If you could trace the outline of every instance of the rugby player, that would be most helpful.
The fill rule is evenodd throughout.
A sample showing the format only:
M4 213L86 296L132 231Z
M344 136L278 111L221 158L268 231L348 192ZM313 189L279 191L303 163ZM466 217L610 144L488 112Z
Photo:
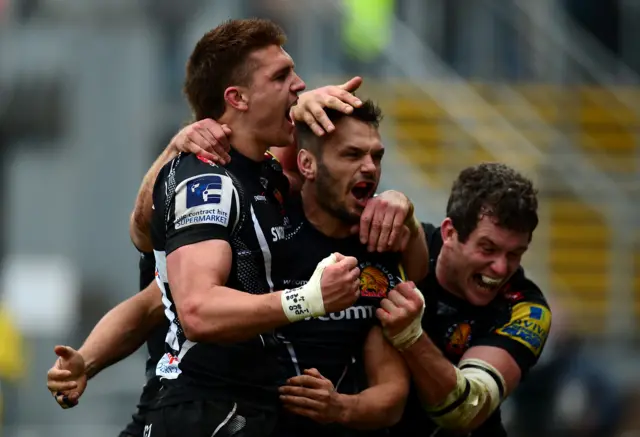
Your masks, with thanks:
M506 436L500 415L499 405L518 385L540 356L550 330L551 311L540 289L524 275L520 260L528 248L538 221L537 211L538 201L532 182L506 165L494 163L486 163L462 170L453 185L447 207L447 216L438 228L428 224L424 225L430 252L430 273L417 289L411 281L401 284L384 299L376 313L390 342L400 351L411 372L416 396L408 400L404 417L392 431L392 436L435 435Z
M356 258L334 253L319 262L305 285L276 291L273 271L287 252L286 234L294 230L284 207L289 191L288 183L279 166L266 152L268 148L293 142L293 124L288 114L304 84L294 72L291 58L281 49L285 34L273 23L262 20L234 20L217 27L200 40L189 60L185 90L196 119L215 118L230 128L231 162L222 167L194 155L180 155L162 169L154 186L151 231L159 281L171 326L166 339L168 353L158 363L157 374L161 376L164 389L157 398L157 406L147 414L146 432L162 435L209 435L221 432L249 435L269 435L275 425L279 406L277 383L284 375L278 359L278 342L272 334L274 329L312 317L319 317L349 308L359 296L359 271Z

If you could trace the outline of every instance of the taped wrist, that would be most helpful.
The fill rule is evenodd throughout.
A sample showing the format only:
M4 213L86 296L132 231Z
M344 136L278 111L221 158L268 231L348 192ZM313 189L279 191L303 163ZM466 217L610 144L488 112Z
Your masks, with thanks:
M335 254L331 254L317 265L316 269L307 283L300 287L292 289L285 289L281 294L281 303L285 314L290 322L294 322L302 320L308 317L317 317L325 315L325 311L322 293L321 284L322 275L325 268L337 262Z
M456 372L456 386L442 403L436 406L425 408L434 422L441 427L447 429L465 429L469 427L478 414L489 405L486 418L490 416L497 408L503 400L505 392L505 383L503 377L495 368L485 361L476 359L469 359L461 361L458 367L454 367Z
M393 336L386 336L395 348L399 350L404 350L411 346L419 339L423 332L422 327L422 318L424 313L425 305L424 298L421 292L418 288L414 288L414 290L420 297L422 301L422 308L418 316L403 330L399 333Z

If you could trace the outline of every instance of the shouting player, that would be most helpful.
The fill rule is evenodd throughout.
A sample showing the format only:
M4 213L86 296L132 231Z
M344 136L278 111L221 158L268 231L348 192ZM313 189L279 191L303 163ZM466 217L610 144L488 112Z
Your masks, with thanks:
M499 406L538 360L548 335L551 323L551 311L539 288L524 275L520 262L529 245L538 222L537 209L537 195L530 181L504 164L488 163L464 169L454 183L447 206L447 216L439 227L425 225L431 260L430 274L418 285L424 296L409 282L399 285L382 303L376 313L389 340L400 351L411 371L416 396L409 400L404 418L392 432L393 436L460 435L501 437L507 435L501 423Z

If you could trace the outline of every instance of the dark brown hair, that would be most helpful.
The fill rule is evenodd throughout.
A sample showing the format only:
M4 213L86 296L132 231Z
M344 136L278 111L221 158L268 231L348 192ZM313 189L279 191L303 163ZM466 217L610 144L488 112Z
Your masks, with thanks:
M378 105L371 100L363 100L363 104L359 107L355 108L351 114L345 114L339 111L331 109L325 109L325 112L330 120L335 124L341 119L345 117L350 117L368 124L378 129L383 117L382 111ZM298 147L309 150L316 155L319 152L324 139L328 136L317 137L305 122L298 122L295 124L296 134L296 139L298 143Z
M247 58L255 51L273 45L281 46L286 42L286 36L283 30L276 24L271 21L263 19L244 19L226 21L207 33L198 41L187 63L184 90L196 120L201 120L205 118L219 118L225 111L224 93L225 89L233 85L249 85L254 66L247 62Z
M447 206L447 215L451 220L458 234L459 241L466 242L470 235L475 229L480 219L484 216L490 216L498 226L517 232L527 232L531 235L537 226L538 222L537 207L538 207L537 192L531 181L507 165L499 163L484 163L479 165L467 168L462 171L453 185Z

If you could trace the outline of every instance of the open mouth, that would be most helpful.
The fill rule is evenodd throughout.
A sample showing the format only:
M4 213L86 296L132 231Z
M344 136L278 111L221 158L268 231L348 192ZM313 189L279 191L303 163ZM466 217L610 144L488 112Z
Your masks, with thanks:
M294 123L291 117L291 109L297 104L297 100L296 99L285 111L285 118L287 121L289 123L293 125Z
M485 291L490 292L495 291L501 286L503 282L502 278L492 278L488 276L480 274L474 274L472 277L475 284L480 288Z
M373 196L375 189L375 184L372 182L367 182L363 181L356 184L351 188L351 193L360 204L364 204L367 200Z

